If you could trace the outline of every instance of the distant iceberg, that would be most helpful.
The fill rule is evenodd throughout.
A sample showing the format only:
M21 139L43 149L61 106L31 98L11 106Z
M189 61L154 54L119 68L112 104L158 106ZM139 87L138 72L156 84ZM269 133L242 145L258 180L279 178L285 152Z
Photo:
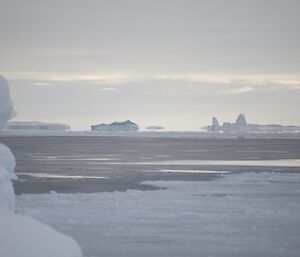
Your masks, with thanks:
M34 130L35 131L63 131L70 130L70 126L65 124L57 123L50 123L38 122L35 121L31 122L9 122L5 125L4 129L7 130L16 130L21 131L19 130L25 131L23 130L27 131L30 130L30 131Z
M129 120L122 122L114 122L110 124L104 124L92 125L91 128L92 131L103 131L108 132L106 131L117 132L124 132L133 131L137 131L139 130L139 126L135 123Z
M300 132L300 126L287 126L275 124L264 125L252 124L248 124L246 120L246 118L244 114L239 114L236 120L236 122L232 123L228 122L224 122L222 126L220 126L218 121L216 117L213 117L212 125L211 126L207 126L202 129L204 129L209 132L232 133L241 133L239 132L246 133L273 133L294 132Z
M221 128L218 121L216 117L213 117L213 120L211 130L215 132L219 131Z
M164 130L164 127L162 126L150 126L146 127L146 130L155 131L160 130Z

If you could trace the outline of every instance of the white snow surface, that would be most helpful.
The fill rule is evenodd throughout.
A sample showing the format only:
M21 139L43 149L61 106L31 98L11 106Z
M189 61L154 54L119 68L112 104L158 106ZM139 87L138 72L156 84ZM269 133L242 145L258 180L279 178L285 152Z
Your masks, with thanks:
M17 177L14 175L15 160L14 156L8 148L0 143L0 207L8 210L12 212L14 209L14 193L12 184L11 180ZM12 102L11 103L9 92L9 88L8 84L4 78L0 74L0 131L6 123L14 114Z
M0 143L0 256L7 257L78 257L82 256L81 251L77 243L70 237L62 234L56 231L49 226L41 223L38 221L25 216L15 214L14 211L15 198L12 180L17 178L14 172L15 164L15 159L9 148ZM10 98L8 85L4 78L0 76L0 131L5 124L12 116L14 112Z
M13 108L9 93L9 88L8 84L4 78L0 75L0 130L1 130L8 120L15 114Z
M0 226L1 230L0 235L0 256L7 257L81 257L81 252L78 245L71 237L63 235L52 228L51 227L29 217L12 213L3 208L0 208Z
M61 231L70 235L78 241L85 256L90 257L102 256L109 257L206 257L210 256L219 257L298 257L300 250L300 173L243 173L239 174L231 173L211 181L190 182L176 181L170 182L162 181L146 183L168 188L167 190L149 191L139 191L131 190L126 192L78 194L29 194L17 196L17 210L51 225Z
M10 211L11 212L13 212L14 208L14 203L15 199L13 187L11 179L16 179L16 176L14 172L15 163L15 159L9 148L5 146L2 144L0 144L0 208L6 209ZM1 235L1 231L0 229L0 233Z

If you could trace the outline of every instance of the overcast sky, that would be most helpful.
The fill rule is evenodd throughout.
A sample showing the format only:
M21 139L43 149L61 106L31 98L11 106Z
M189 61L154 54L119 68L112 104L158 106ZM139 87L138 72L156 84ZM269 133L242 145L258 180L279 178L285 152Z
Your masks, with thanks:
M130 119L144 127L150 125L161 125L173 130L196 130L211 122L212 116L217 116L220 121L233 121L239 113L245 113L249 122L262 124L273 123L300 125L300 27L300 0L147 0L25 0L0 0L0 74L7 78L10 84L13 101L18 115L15 120L61 122L71 125L74 130L89 129L90 124Z

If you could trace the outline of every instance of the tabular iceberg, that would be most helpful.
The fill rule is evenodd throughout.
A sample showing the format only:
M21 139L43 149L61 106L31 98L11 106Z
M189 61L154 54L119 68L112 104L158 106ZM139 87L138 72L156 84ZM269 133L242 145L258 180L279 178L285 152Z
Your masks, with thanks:
M52 123L38 122L35 121L31 122L8 122L4 127L5 130L16 130L21 131L19 130L24 130L29 131L27 130L42 131L65 131L70 129L70 126L65 124L57 123Z
M162 126L150 126L146 127L146 130L155 131L160 130L164 130L164 127Z
M123 122L114 122L110 124L104 124L92 125L91 128L92 131L103 131L108 132L106 131L117 132L122 132L137 131L139 130L139 126L135 123L129 120L127 120Z

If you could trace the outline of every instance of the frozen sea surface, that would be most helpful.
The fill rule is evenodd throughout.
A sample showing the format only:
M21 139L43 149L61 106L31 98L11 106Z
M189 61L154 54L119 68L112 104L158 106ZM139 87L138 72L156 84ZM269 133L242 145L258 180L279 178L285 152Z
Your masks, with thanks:
M79 243L85 256L122 257L222 257L298 257L300 252L300 173L295 173L250 172L223 175L214 180L193 182L173 181L167 181L145 182L167 188L166 190L148 191L130 190L126 192L101 193L51 194L25 194L17 196L17 210L38 219L75 238Z

